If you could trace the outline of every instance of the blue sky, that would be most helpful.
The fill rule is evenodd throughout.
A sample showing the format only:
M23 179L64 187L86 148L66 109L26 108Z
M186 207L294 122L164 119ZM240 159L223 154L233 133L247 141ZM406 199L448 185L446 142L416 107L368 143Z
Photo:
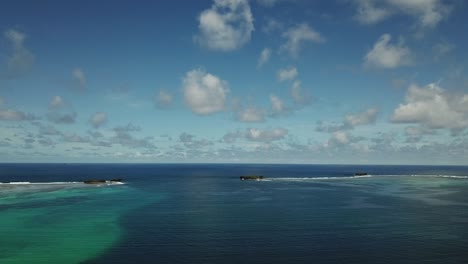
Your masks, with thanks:
M468 165L468 96L466 15L467 4L460 0L346 0L324 1L288 0L209 0L199 1L115 1L111 4L105 1L5 1L0 12L0 162L192 162L356 164L449 164Z

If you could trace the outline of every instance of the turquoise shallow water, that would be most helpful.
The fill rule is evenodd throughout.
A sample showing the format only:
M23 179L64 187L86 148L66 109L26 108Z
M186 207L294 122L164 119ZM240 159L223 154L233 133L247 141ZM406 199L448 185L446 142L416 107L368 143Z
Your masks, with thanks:
M47 185L32 185L0 186L0 229L0 264L25 263L79 263L100 254L118 242L122 235L122 231L119 222L121 215L145 203L155 199L155 197L144 197L133 189L125 185L104 186L100 187L73 184Z
M261 165L63 165L12 164L0 166L0 181L29 181L33 182L76 181L93 178L125 178L126 185L97 187L78 184L50 186L44 185L29 185L16 188L0 186L0 263L273 263L468 263L466 248L468 241L468 167L374 166ZM265 175L265 181L239 181L239 175ZM352 177L355 171L368 171L369 177Z

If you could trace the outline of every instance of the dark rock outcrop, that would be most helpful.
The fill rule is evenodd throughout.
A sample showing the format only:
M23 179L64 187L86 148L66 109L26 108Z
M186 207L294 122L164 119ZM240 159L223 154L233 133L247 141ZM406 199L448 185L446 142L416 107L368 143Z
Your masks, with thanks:
M94 180L87 180L83 181L83 183L88 184L99 184L106 183L106 180L98 180L92 179Z
M365 176L369 174L365 172L364 172L358 172L353 175L355 176Z
M118 178L119 179L111 179L110 182L122 182L122 179Z
M265 178L262 176L252 175L249 175L245 176L240 176L240 180L261 180Z

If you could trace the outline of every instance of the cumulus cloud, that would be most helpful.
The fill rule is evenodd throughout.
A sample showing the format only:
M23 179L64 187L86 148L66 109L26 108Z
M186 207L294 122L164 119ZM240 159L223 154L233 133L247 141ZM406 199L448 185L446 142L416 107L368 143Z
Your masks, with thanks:
M110 139L111 143L118 144L125 147L134 148L139 148L154 149L156 148L152 141L152 137L136 138L132 133L142 130L139 126L134 125L131 123L129 123L125 126L118 126L114 128L115 135Z
M59 112L50 112L48 115L48 120L56 124L72 124L76 122L77 115L76 112L65 113Z
M32 53L24 44L27 37L24 33L13 29L10 29L4 32L4 36L11 45L12 47L12 51L9 55L7 59L7 65L6 78L14 78L19 77L29 72L34 64L35 60L35 57Z
M81 68L76 68L72 71L72 75L74 86L75 87L79 90L85 90L87 85L87 81L86 76L84 72Z
M296 67L290 66L290 67L278 70L277 75L278 80L281 81L290 81L296 79L296 78L298 75L298 71Z
M199 69L195 69L186 73L185 77L183 79L183 88L185 103L195 114L205 115L223 111L225 107L226 98L229 91L227 83L218 77Z
M277 128L268 129L248 128L243 131L239 131L226 133L222 138L222 142L227 143L232 143L239 139L250 141L266 143L270 143L274 141L278 141L283 139L288 135L288 130L284 128L279 127Z
M372 49L368 52L364 58L364 62L366 67L374 68L389 69L397 68L397 67L409 65L412 63L411 54L411 50L404 46L403 42L396 44L390 43L391 39L391 34L383 34L374 45Z
M433 27L435 26L450 14L451 8L450 6L445 4L443 0L423 0L425 1L417 0L386 0L390 5L394 5L400 12L405 13L412 16L416 18L419 24L424 27Z
M365 24L374 24L383 20L389 17L393 13L389 9L378 5L377 1L373 0L357 0L356 3L357 9L355 17L360 23Z
M331 134L331 138L324 143L323 147L328 148L334 148L338 146L346 145L358 142L363 139L362 138L350 136L350 132L358 126L373 124L375 123L378 115L378 108L370 108L358 113L349 114L345 116L343 122L338 122L326 123L322 121L318 121L315 130L318 132L325 132Z
M303 105L301 106L309 105L312 101L312 96L303 89L300 81L296 80L297 81L294 81L290 89L291 96L293 100L296 105Z
M359 155L357 154L367 153L372 151L368 144L364 142L358 143L365 138L353 136L349 131L339 130L331 133L331 135L329 139L319 145L319 149L324 150L330 153L341 154L347 152L352 151L353 155Z
M307 23L304 23L291 27L285 31L281 36L286 39L286 42L282 45L280 49L286 51L293 57L297 57L299 54L305 43L310 42L320 43L325 42L325 38L321 36L321 34L313 29Z
M222 139L222 142L227 143L233 143L238 139L241 137L242 137L242 133L239 131L235 132L230 132L225 134Z
M42 136L55 136L62 135L62 132L61 132L54 127L50 125L44 125L41 123L37 123L37 125L39 129L39 134Z
M346 115L344 123L345 125L350 127L354 127L362 125L366 125L375 123L376 120L378 115L378 109L376 108L370 108L366 110L355 114Z
M104 112L96 112L90 117L89 122L94 128L98 128L107 122L107 114Z
M264 129L250 128L246 130L245 137L248 140L253 141L270 143L271 142L283 139L288 133L288 130L284 128Z
M270 116L275 117L277 117L289 114L290 113L290 109L285 105L282 99L277 96L272 94L269 99L270 99L271 109Z
M134 123L128 123L127 125L123 126L118 126L113 129L116 132L130 132L141 131L141 127L138 126L133 124Z
M65 103L61 96L54 96L49 103L49 108L54 109L59 109L65 106Z
M271 54L271 49L269 48L264 48L261 52L258 60L257 67L261 67L262 66L269 61Z
M317 125L316 126L315 131L319 132L323 132L332 133L340 130L344 130L345 128L345 124L333 122L329 123L321 121L317 121Z
M213 142L210 141L205 139L199 139L201 140L195 139L195 136L184 132L179 136L179 140L185 147L190 148L198 149L204 147L208 146L213 145Z
M248 0L214 0L214 2L210 9L204 10L199 17L199 33L195 38L196 41L203 46L213 50L226 51L230 51L238 49L250 41L251 35L254 30L253 19Z
M172 104L173 100L173 96L168 92L164 90L160 90L155 96L154 98L154 102L156 107L161 109L169 107Z
M24 121L35 120L36 118L34 115L11 109L0 109L0 121Z
M344 145L349 143L350 141L349 134L345 131L336 131L332 133L332 139L336 142L340 144L344 144Z
M273 112L280 113L284 111L285 109L285 108L284 104L280 98L274 95L270 95L270 99L271 107L273 111Z
M38 143L43 146L48 147L52 147L56 145L56 142L49 138L41 138L37 140Z
M72 134L65 134L62 136L62 140L65 142L72 143L88 143L90 142L89 138L81 136L75 133L70 133Z
M361 24L374 24L385 20L395 15L406 15L412 17L417 21L416 23L419 27L426 28L431 28L436 26L443 20L447 18L451 12L452 8L446 1L440 0L384 0L380 1L368 0L359 0L355 1L357 10L355 17Z
M104 137L104 136L101 132L94 130L88 130L87 133L94 139L99 139Z
M406 142L408 143L412 143L421 141L422 137L425 135L434 135L435 133L435 131L426 127L422 126L409 126L405 128L404 133L406 137Z
M446 128L455 131L464 129L468 127L468 94L452 94L438 86L437 84L431 83L424 87L420 87L416 85L411 85L408 90L405 98L405 102L401 104L394 110L391 121L395 123L408 123L419 124L434 129L441 129Z
M70 124L75 123L77 115L76 112L72 111L72 108L68 105L65 102L62 97L58 96L55 96L50 100L49 105L49 111L47 115L48 120L56 124Z
M250 107L242 108L238 109L236 113L236 120L242 122L263 122L265 119L265 111L256 107L252 106L248 106Z

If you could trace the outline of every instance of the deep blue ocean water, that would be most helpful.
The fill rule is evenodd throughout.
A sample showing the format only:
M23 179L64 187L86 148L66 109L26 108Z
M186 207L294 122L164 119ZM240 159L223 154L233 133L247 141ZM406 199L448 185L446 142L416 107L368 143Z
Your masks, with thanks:
M89 179L123 178L126 184L122 186L105 186L101 188L84 188L58 186L51 188L19 186L14 188L0 188L0 224L7 225L9 229L0 230L0 263L21 263L25 260L35 260L39 263L63 263L63 259L72 259L78 263L366 263L468 263L468 167L436 166L398 166L215 164L1 164L0 168L0 182L77 182ZM59 221L66 221L70 229L85 230L72 236L84 236L67 244L70 236L55 232L40 232L40 228L62 227ZM263 175L266 179L262 181L239 181L240 175ZM353 177L355 172L368 172L369 177ZM53 252L56 248L65 255L61 261ZM82 244L96 245L94 251ZM29 230L10 234L8 230ZM37 233L29 237L30 229ZM98 236L91 236L96 232L104 232ZM36 258L32 252L42 252ZM46 212L36 211L49 208ZM11 221L18 218L25 221Z

